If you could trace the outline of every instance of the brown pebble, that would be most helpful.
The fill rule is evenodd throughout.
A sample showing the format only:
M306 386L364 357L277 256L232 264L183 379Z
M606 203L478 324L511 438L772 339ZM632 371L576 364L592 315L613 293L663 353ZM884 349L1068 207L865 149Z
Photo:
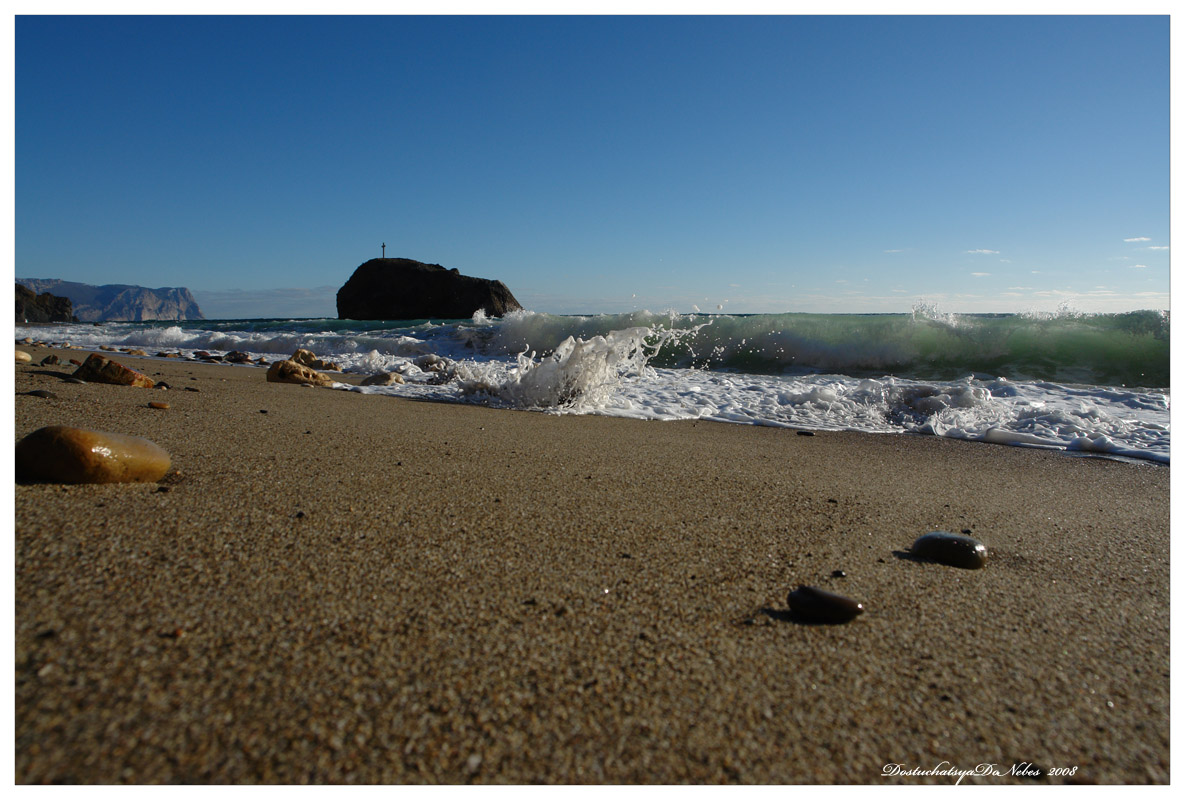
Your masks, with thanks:
M912 545L911 552L917 558L966 569L978 569L986 566L987 550L983 543L967 535L936 531L919 537Z
M32 356L28 353L19 349L15 351L15 355L16 363L30 363L32 360Z
M155 381L143 374L97 354L93 354L75 371L74 376L90 382L120 385L145 388L153 388Z
M41 366L57 365L60 363L60 359L57 355L51 354L42 359L40 363Z
M148 407L154 409L160 409L162 410L167 409L171 406L166 402L157 401L153 401L148 403Z
M309 367L290 360L276 362L271 365L266 375L266 381L275 382L305 384L315 384L319 386L327 386L333 383L332 379Z
M70 360L69 358L69 363L76 366L81 366L82 362L77 359L71 358Z
M831 624L842 624L852 620L865 611L862 604L849 598L811 586L801 586L788 594L788 602L791 612L798 621Z
M16 445L15 462L17 479L25 481L64 483L155 482L169 470L170 457L162 448L143 438L62 426L43 427L27 436Z

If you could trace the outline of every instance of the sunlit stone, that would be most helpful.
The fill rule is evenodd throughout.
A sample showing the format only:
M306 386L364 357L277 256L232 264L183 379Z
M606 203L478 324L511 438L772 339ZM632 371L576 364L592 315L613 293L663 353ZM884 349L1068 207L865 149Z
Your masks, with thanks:
M17 480L37 482L76 483L153 482L163 477L170 467L170 458L167 452L149 440L132 436L61 426L49 426L31 433L17 444L15 463Z

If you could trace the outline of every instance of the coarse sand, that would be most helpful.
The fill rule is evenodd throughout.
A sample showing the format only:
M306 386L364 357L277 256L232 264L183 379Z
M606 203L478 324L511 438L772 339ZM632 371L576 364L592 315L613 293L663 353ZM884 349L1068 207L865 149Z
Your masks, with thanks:
M1165 782L1169 781L1169 474L1167 467L919 436L796 431L705 422L661 422L497 410L266 382L263 368L109 355L170 385L168 390L67 383L72 366L36 366L51 351L65 360L82 352L26 346L34 361L15 367L15 439L51 424L147 437L172 455L172 471L159 484L15 485L15 766L17 783L951 783L982 765L1001 774L967 774L962 783ZM990 550L986 569L967 570L913 560L906 553L914 538L931 530L968 531ZM846 625L805 625L788 618L787 593L809 584L861 601L867 611Z

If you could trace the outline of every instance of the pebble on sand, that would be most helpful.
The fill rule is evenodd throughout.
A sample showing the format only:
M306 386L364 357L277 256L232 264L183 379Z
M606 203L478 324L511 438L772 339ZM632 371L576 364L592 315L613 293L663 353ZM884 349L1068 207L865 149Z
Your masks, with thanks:
M849 598L811 586L801 586L788 594L788 606L796 619L805 622L833 624L847 623L865 611L862 604Z
M46 399L54 399L58 396L47 390L33 390L25 393L26 395Z
M16 363L30 363L32 360L32 356L28 353L24 351L17 349L15 352Z
M297 348L290 360L317 370L340 371L340 366L336 363L323 360L319 358L311 351Z
M303 384L307 383L319 386L329 386L334 382L331 378L308 367L290 360L276 361L270 366L266 376L267 382L277 382Z
M155 384L153 380L144 374L126 367L112 360L96 354L91 354L75 372L72 376L93 383L102 383L147 388L153 388Z
M375 385L382 386L394 384L401 384L405 382L404 378L400 374L393 372L382 372L368 377L360 383L364 386L370 386Z
M936 531L920 536L912 545L911 552L916 558L967 569L978 569L986 566L987 550L983 543L967 535Z
M60 359L57 355L51 354L42 359L40 363L41 366L57 365L60 363Z
M64 426L52 426L42 428L28 435L17 444L15 463L17 479L25 481L65 483L155 482L164 476L170 467L170 457L161 447L146 439L121 434L101 432Z
M170 408L169 403L160 401L152 401L148 403L148 407L154 409L160 409L162 410Z

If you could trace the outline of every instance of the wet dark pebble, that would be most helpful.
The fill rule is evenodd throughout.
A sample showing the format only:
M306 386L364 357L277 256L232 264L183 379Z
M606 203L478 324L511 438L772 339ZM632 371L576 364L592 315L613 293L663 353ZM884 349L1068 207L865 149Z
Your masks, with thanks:
M832 624L842 624L854 619L864 611L862 604L849 598L811 586L801 586L788 594L788 605L795 619L804 622Z
M53 399L58 396L47 390L33 390L26 393L27 395L47 399Z
M936 531L919 537L912 545L911 552L917 558L966 569L978 569L986 566L987 552L983 543L967 535Z
M62 379L65 382L75 384L83 384L87 383L83 380L72 376L68 376Z
M60 360L58 356L52 354L42 359L40 363L41 366L56 365L60 364Z
M831 577L837 578L841 578L846 577L846 572L840 569L836 569L831 573Z
M197 388L193 387L184 387L186 391L195 392L199 392L201 391Z
M800 436L815 436L814 431L800 430L795 433Z
M167 390L171 388L169 384L163 381L159 381L154 388Z

